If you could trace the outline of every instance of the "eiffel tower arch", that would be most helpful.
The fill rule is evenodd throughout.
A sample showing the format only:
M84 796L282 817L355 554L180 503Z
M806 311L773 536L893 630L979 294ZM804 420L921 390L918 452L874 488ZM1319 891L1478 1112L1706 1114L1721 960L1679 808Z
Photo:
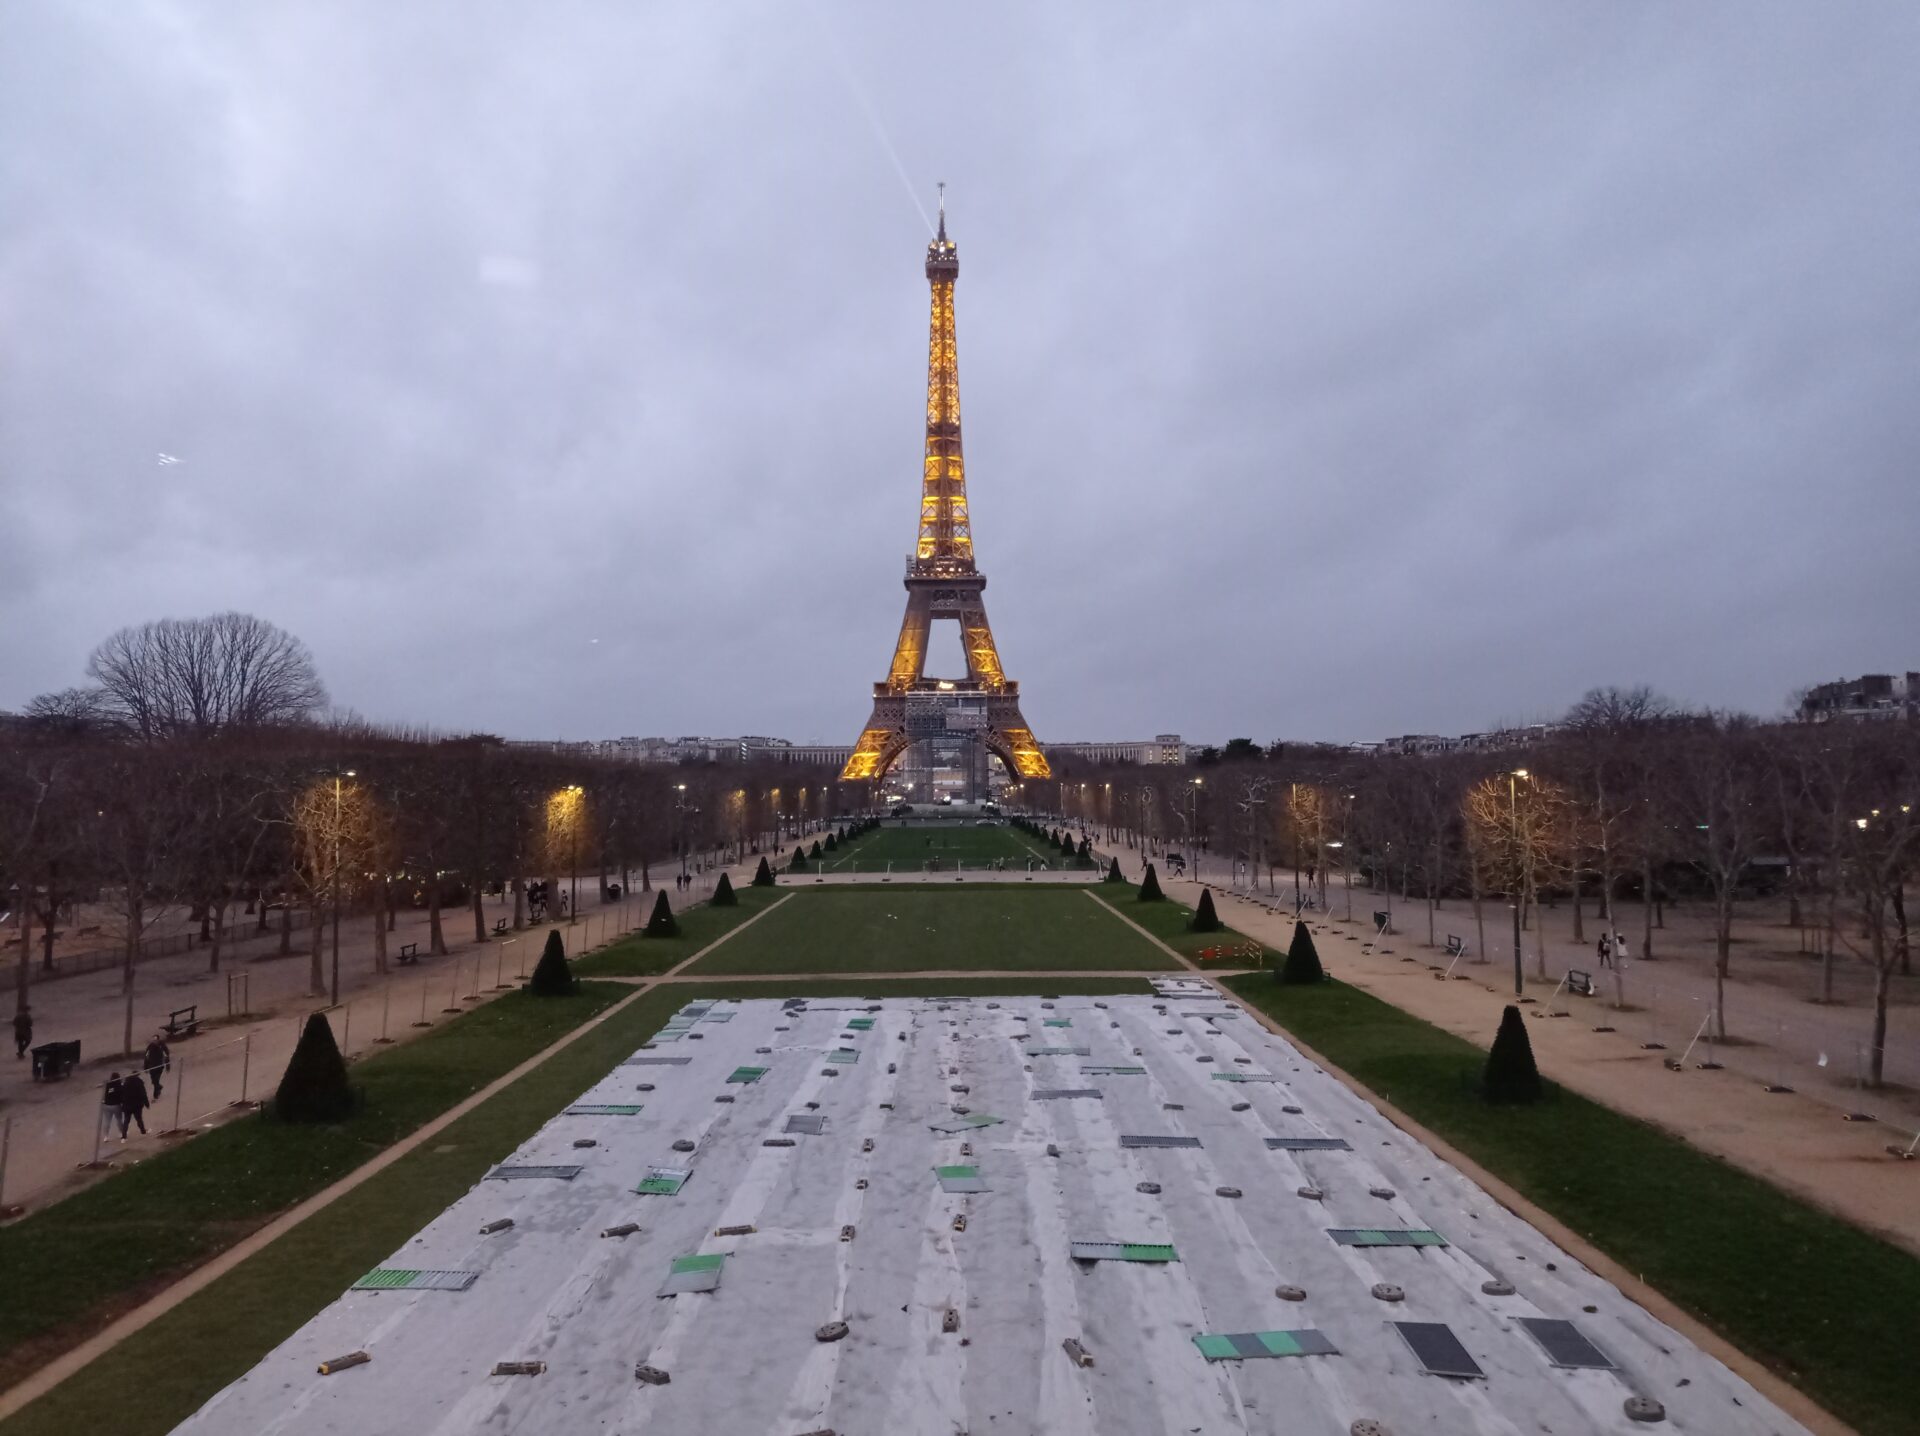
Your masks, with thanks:
M925 440L918 541L905 569L906 610L886 680L875 684L872 713L842 773L843 779L881 781L913 743L943 735L971 735L1020 779L1050 777L1049 764L1021 712L1017 683L1005 676L984 605L985 576L976 568L967 500L962 449L954 302L958 268L957 248L947 236L942 202L937 235L928 246L925 268L931 291L931 306ZM967 670L964 678L932 679L924 672L931 627L938 620L959 624Z

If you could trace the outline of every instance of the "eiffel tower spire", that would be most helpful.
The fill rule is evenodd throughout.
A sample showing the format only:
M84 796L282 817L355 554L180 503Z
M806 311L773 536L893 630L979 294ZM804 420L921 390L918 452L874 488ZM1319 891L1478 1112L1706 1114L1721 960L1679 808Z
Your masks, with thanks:
M1049 765L1020 712L1017 684L1005 677L984 606L985 577L976 570L962 454L954 295L959 266L957 248L946 232L943 183L937 233L928 246L925 267L931 293L926 419L919 534L905 577L908 604L887 680L874 686L874 711L841 775L848 780L881 779L914 740L956 734L975 738L1000 758L1010 773L1026 779L1050 777ZM964 679L933 680L924 673L931 622L937 618L959 622L968 671Z

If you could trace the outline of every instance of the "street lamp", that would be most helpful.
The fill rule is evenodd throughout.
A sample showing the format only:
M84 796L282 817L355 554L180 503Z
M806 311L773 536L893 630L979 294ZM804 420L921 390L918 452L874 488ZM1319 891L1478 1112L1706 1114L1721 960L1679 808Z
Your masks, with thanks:
M577 854L578 832L584 791L581 785L568 785L566 790L570 848L570 897L569 926L578 921L578 858Z
M1522 922L1520 884L1522 880L1519 865L1521 847L1517 810L1517 783L1530 777L1527 769L1513 769L1509 775L1510 811L1510 837L1515 864L1514 890L1510 893L1512 918L1512 943L1515 997L1524 996L1524 972L1522 946Z
M680 835L679 844L682 876L687 877L689 872L688 857L687 813L693 810L686 800L686 784L674 784L676 793L675 811L679 819Z
M334 773L335 809L333 831L332 880L332 898L331 988L330 995L331 1005L338 1006L340 1001L340 848L342 813L342 777L351 778L357 776L354 770ZM22 963L26 960L23 952Z

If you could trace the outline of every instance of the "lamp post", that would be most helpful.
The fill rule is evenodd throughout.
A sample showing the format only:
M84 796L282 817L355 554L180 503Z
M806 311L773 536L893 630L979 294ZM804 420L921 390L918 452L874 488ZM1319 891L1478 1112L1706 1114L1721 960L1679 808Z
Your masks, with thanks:
M342 799L342 776L349 778L356 776L355 770L346 770L344 774L338 771L334 775L335 811L334 815L331 887L332 926L330 1004L338 1007L340 1000L340 890Z
M1522 879L1520 865L1521 844L1517 814L1517 782L1529 777L1527 769L1516 769L1509 772L1510 812L1510 837L1515 865L1510 905L1512 917L1512 945L1514 976L1514 989L1516 997L1524 995L1524 973L1522 943L1521 885Z
M689 871L688 860L687 813L691 810L686 800L686 784L676 784L675 810L680 830L680 839L679 843L682 877L687 876Z
M570 878L569 927L578 921L578 854L578 833L583 802L583 788L576 784L566 788L570 850Z

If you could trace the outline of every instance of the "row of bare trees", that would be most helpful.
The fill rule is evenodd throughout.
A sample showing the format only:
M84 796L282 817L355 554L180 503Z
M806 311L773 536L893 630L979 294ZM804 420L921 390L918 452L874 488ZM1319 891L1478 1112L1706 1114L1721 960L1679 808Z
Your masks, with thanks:
M132 1049L135 969L162 923L185 923L216 972L239 937L278 933L278 952L292 955L296 924L303 916L312 992L339 999L338 934L342 920L369 923L375 971L387 970L387 937L401 908L425 909L429 949L445 953L453 914L465 910L475 942L489 938L483 894L511 894L513 928L531 921L529 883L542 880L553 901L576 886L589 897L634 880L650 885L649 863L717 861L865 804L865 785L843 791L831 771L771 763L654 767L515 745L487 736L448 737L315 719L323 691L297 639L241 614L128 629L97 649L88 670L99 686L37 699L23 716L0 724L0 901L15 962L16 1007L28 1006L30 983L51 971L90 926L95 947L118 947L126 1002L124 1042Z
M1742 716L1681 711L1645 689L1592 691L1537 742L1507 750L1403 754L1242 742L1189 767L1090 767L1064 772L1030 799L1090 823L1207 853L1249 877L1290 866L1325 906L1329 877L1386 889L1427 908L1427 942L1435 941L1435 910L1449 897L1471 901L1486 952L1484 898L1516 906L1532 934L1533 962L1544 973L1544 940L1536 912L1543 900L1569 905L1572 938L1586 942L1589 908L1605 932L1627 928L1642 960L1655 959L1664 903L1672 893L1699 898L1713 915L1715 985L1724 999L1738 916L1746 899L1769 892L1784 898L1787 923L1820 962L1822 1000L1833 1001L1836 963L1865 963L1873 984L1871 1080L1881 1080L1891 980L1912 970L1907 891L1920 873L1920 727L1908 722L1762 723ZM1615 905L1625 898L1642 899L1631 921ZM1726 1005L1714 1004L1724 1036Z

